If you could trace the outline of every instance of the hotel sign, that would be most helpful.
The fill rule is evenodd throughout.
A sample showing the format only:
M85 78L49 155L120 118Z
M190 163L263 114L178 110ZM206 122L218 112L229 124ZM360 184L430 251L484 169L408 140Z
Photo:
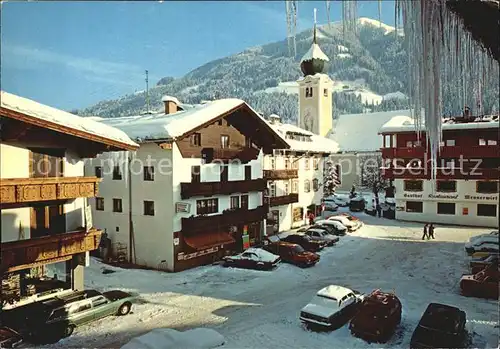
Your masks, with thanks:
M465 195L464 199L467 200L485 200L498 201L498 196L489 196L479 195L481 196L473 195Z
M454 195L440 194L430 194L429 193L428 198L433 199L450 199L457 200L458 198L458 194Z
M463 198L458 196L460 194L441 194L438 193L434 194L428 194L426 198L429 199L434 199L457 200L472 200L476 201L481 200L494 201L498 201L498 196L478 195L464 195ZM423 194L405 193L404 192L403 197L407 199L422 199L424 198Z
M176 213L188 213L192 210L190 208L191 204L188 203L178 202L176 204Z

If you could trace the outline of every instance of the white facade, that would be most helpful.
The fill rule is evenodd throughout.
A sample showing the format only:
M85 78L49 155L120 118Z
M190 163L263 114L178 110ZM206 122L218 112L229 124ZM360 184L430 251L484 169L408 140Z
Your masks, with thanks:
M499 221L499 193L477 193L477 180L456 180L456 191L452 192L437 192L435 182L428 180L423 180L422 191L411 191L405 190L405 180L401 179L394 179L396 206L396 219L422 222L487 227L498 227ZM482 212L478 212L478 205L490 205L495 206L496 216L487 216ZM454 204L455 208L454 213L438 213L438 203ZM407 202L422 202L422 212L410 212ZM452 209L452 204L447 206ZM486 208L493 209L491 206Z
M114 248L121 244L129 248L131 239L129 219L129 195L132 197L133 252L135 251L135 264L174 271L174 233L182 230L181 219L196 215L197 200L214 198L218 198L218 212L212 215L219 214L230 207L230 197L241 195L236 193L229 195L216 195L208 197L194 197L187 199L181 199L181 183L191 181L191 166L200 166L200 182L220 182L220 164L203 164L202 158L183 158L175 142L170 149L163 149L154 143L143 143L135 154L125 152L104 154L86 163L86 171L89 176L94 172L96 166L103 166L103 180L100 186L99 197L104 198L104 211L97 210L95 200L91 200L95 225L106 230ZM257 159L241 165L228 164L228 181L243 180L245 176L244 165L250 165L252 170L252 179L262 178L262 152ZM262 192L244 193L248 196L248 208L253 209L262 204ZM112 171L109 164L110 160L122 163L122 180L113 180ZM143 166L154 166L154 181L144 180ZM154 201L154 216L144 215L144 201ZM122 200L122 212L113 212L113 198ZM133 158L131 165L131 193L129 193L127 157ZM189 208L189 212L175 212L177 203Z
M16 241L22 239L29 239L31 236L30 232L31 222L31 207L22 207L20 208L10 208L1 210L2 219L1 220L1 242ZM3 144L0 144L0 178L4 179L13 178L29 178L30 151L26 147ZM77 198L67 202L64 206L66 221L66 231L71 231L84 226L84 216L85 198ZM67 151L64 158L63 168L65 177L75 177L84 176L84 167L83 160L77 157L73 153Z

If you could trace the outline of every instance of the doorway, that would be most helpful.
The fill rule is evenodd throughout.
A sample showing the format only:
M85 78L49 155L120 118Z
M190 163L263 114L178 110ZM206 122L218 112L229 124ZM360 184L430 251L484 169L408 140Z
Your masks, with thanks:
M31 220L31 238L34 238L46 236L54 234L64 233L66 230L66 221L65 217L64 206L61 202L57 204L45 205L36 205L32 207Z

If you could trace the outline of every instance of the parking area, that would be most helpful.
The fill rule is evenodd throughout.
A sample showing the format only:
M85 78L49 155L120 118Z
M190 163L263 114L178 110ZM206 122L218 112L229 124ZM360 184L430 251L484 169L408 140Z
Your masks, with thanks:
M473 347L485 348L496 347L498 339L498 317L496 301L460 296L459 278L468 272L468 258L464 251L464 243L472 236L487 232L492 229L460 227L436 227L436 240L422 240L422 224L395 221L359 214L365 223L362 228L341 238L337 244L320 252L321 260L316 266L304 269L284 263L272 271L259 271L222 267L217 265L203 267L176 274L142 270L130 270L111 267L94 260L86 271L86 287L100 290L117 289L141 293L141 301L133 307L131 314L123 317L110 317L90 325L78 328L72 336L50 347L56 348L79 347L120 347L133 337L159 327L167 327L182 330L198 327L212 327L226 337L225 347L234 348L347 347L351 348L382 347L408 347L412 333L427 305L433 301L460 307L467 315L467 329L471 337ZM307 304L318 290L331 284L341 285L366 293L379 288L385 291L394 291L402 302L402 320L394 336L384 345L368 343L352 336L346 325L336 331L318 333L305 330L299 320L300 309Z

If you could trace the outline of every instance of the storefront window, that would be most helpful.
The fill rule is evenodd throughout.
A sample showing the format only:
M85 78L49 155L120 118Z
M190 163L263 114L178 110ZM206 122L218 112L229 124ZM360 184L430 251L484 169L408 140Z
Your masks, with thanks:
M423 211L423 202L419 201L407 201L406 204L406 212L417 213L422 213Z

